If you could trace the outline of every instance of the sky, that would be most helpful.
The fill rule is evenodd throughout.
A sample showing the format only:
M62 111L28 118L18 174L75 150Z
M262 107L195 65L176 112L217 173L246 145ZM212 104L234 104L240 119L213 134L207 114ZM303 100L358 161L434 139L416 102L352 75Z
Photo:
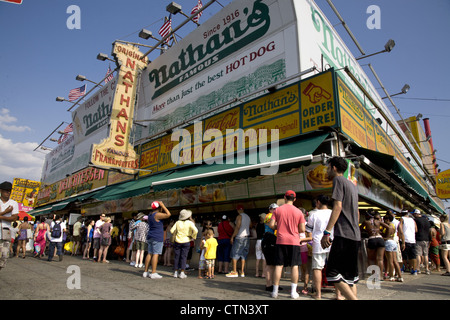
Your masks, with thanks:
M168 13L164 10L170 1L145 0L70 0L24 0L21 5L0 2L0 137L0 181L12 181L14 177L40 181L42 165L47 151L35 149L61 122L71 122L70 103L55 101L56 96L68 97L69 91L84 84L74 79L79 73L96 82L103 79L108 68L108 61L103 62L96 59L97 53L111 54L112 44L116 39L152 45L157 41L139 39L138 34L142 28L151 30L155 36ZM394 39L397 46L390 52L377 55L360 61L363 65L371 63L388 92L394 94L399 92L406 82L411 88L407 94L394 97L393 100L404 119L420 113L430 120L433 142L440 170L450 169L450 150L448 140L448 124L450 120L450 65L447 60L450 52L450 43L448 36L450 29L450 0L333 0L334 4L364 50L368 54L382 50L387 39ZM315 0L356 57L362 55L356 47L325 0ZM204 11L200 24L211 17L232 0L219 0ZM79 29L69 29L67 23L74 22L74 12L70 9L73 4L80 9ZM177 0L188 15L198 0ZM363 68L383 98L384 94L367 65ZM196 28L195 24L189 23L177 33L181 38ZM186 19L179 14L173 17L173 28L182 23ZM55 147L57 143L46 141L44 147ZM376 22L376 28L369 28L368 22ZM370 10L376 4L379 15ZM401 120L391 105L395 119Z

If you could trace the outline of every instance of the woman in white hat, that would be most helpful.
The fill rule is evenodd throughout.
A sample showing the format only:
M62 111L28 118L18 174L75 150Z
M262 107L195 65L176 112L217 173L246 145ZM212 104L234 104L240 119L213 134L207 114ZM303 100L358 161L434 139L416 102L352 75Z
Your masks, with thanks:
M196 239L198 231L192 218L192 211L184 209L180 211L179 219L173 226L170 231L174 237L174 277L178 277L182 279L187 277L184 271L185 271L187 258L190 246L190 241Z

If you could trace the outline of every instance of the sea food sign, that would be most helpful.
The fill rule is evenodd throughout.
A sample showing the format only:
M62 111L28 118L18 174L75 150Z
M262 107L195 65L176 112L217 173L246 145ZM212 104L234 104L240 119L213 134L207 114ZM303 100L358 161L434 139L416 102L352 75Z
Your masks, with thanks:
M438 173L436 180L436 193L439 198L444 199L449 199L450 197L450 168L449 170L448 170Z
M110 168L116 168L125 172L133 172L133 169L139 169L139 161L134 149L133 145L129 143L129 138L132 126L136 95L136 87L139 74L148 64L148 57L142 58L143 54L139 51L137 47L130 45L115 43L113 50L113 55L120 68L111 112L109 136L99 144L93 144L91 155L91 163L100 166L106 166Z

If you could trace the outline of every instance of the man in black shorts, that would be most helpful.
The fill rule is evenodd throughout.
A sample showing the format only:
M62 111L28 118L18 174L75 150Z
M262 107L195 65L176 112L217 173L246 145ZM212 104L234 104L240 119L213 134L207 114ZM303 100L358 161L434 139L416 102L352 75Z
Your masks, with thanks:
M358 253L361 237L359 227L358 192L356 186L349 180L342 175L347 170L348 164L346 160L341 157L334 157L329 160L328 173L329 178L333 179L332 198L334 200L332 212L321 242L323 248L331 247L326 272L327 281L334 284L346 299L353 300L357 299L356 287L355 284L359 281L358 266ZM330 234L334 227L334 236L333 243L331 243Z

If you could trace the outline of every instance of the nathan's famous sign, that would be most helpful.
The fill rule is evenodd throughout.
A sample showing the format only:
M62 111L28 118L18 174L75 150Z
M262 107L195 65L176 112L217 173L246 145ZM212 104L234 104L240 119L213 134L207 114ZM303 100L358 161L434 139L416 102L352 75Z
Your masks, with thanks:
M230 19L229 23L225 23L222 28L220 23L216 25L216 30L210 31L212 35L208 37L208 33L204 33L203 38L209 38L205 44L200 44L194 47L190 44L181 50L178 60L174 61L170 66L166 65L162 65L159 69L152 69L149 74L149 80L153 83L156 90L153 96L155 98L191 77L201 71L211 66L215 63L234 53L265 34L269 28L270 22L269 7L259 0L253 3L253 8L244 8L242 12L236 10L234 14Z
M164 53L156 58L143 73L140 84L136 115L140 119L159 119L146 128L137 127L135 133L137 141L157 135L177 126L187 120L205 113L213 115L219 112L211 109L245 95L250 95L263 87L280 81L299 72L299 61L296 56L298 42L292 2L286 1L234 0Z
M136 95L136 86L140 72L148 65L148 57L142 58L143 54L134 45L115 43L112 53L120 67L117 82L116 90L111 111L109 136L101 141L100 144L93 144L91 155L91 163L95 165L119 169L125 172L132 172L131 170L139 168L139 161L134 149L133 145L129 143L129 138L132 126Z

